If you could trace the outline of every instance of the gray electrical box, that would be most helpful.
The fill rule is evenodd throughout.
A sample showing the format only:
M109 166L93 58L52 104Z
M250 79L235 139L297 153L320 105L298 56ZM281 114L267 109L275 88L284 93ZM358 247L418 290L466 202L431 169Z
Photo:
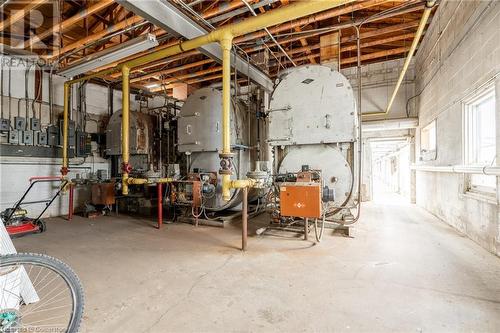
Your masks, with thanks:
M8 141L9 143L14 144L18 144L19 142L19 132L17 130L13 130L9 132Z
M75 122L73 121L69 121L68 132L68 144L70 147L74 147L75 145ZM63 141L63 122L64 121L60 120L59 127L59 144L62 145Z
M91 153L91 139L90 134L80 131L76 131L75 153L76 157L85 157L90 155Z
M14 121L15 125L14 127L17 131L18 130L24 131L26 128L26 119L23 117L14 117Z
M33 131L29 130L27 131L23 131L23 137L22 139L24 144L29 145L33 145Z
M0 131L9 131L10 129L10 120L8 119L0 118Z
M36 132L36 143L39 145L47 145L48 143L48 136L46 132Z
M107 170L103 169L99 169L98 171L97 169L97 178L100 180L106 180L107 178Z
M30 118L30 129L34 131L39 131L40 129L40 120L36 118Z
M47 128L47 145L52 146L58 146L59 144L59 127L55 126L56 125L52 125Z

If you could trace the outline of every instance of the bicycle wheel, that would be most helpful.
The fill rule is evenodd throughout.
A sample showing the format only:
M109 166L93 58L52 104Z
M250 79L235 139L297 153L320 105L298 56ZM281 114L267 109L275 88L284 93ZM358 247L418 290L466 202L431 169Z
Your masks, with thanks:
M0 256L0 333L37 332L78 332L83 313L84 302L83 289L78 277L71 268L60 260L41 254L30 254L20 253Z

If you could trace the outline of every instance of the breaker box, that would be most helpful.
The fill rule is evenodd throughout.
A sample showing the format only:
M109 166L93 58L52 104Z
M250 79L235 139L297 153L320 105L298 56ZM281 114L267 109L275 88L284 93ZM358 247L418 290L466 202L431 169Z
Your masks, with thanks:
M8 119L0 118L0 131L9 131L10 129L10 120Z
M59 144L59 127L54 125L52 125L47 128L47 145L52 146L58 146Z
M17 130L24 131L26 128L26 119L23 117L14 117L14 128Z
M27 145L33 145L33 131L27 130L29 131L23 131L22 138L24 144Z
M322 193L321 184L317 182L286 182L280 184L280 198L281 216L310 218L322 218Z
M77 131L76 134L76 139L75 152L77 157L85 157L90 155L91 153L91 138L90 134L81 131Z
M9 132L8 141L11 144L19 144L19 132L17 130L13 130Z
M43 132L36 132L36 143L39 145L48 145L48 138L47 133L42 131Z
M39 131L40 129L40 120L36 118L30 118L30 129L34 131Z
M75 122L73 121L69 121L68 132L68 144L71 148L75 146ZM62 145L63 141L63 120L60 120L59 125L59 145Z

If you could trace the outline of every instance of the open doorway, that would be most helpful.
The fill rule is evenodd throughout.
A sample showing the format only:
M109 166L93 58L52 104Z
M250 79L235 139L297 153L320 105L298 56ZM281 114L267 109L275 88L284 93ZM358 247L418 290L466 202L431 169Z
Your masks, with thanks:
M410 144L407 138L388 138L374 140L370 142L372 155L372 166L373 192L373 201L386 204L405 203L410 203L411 182L410 159Z

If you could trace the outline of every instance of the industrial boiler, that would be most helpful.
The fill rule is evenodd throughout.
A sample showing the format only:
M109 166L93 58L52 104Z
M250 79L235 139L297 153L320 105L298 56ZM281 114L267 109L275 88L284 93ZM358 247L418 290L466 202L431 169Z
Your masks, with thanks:
M203 204L206 209L212 211L220 211L236 207L241 203L242 197L240 191L236 189L231 190L231 198L228 202L222 199L221 181L222 177L219 173L221 167L219 154L222 149L222 94L220 90L210 87L199 89L192 93L185 102L178 117L177 130L178 135L177 142L178 151L186 155L188 174L197 174L206 177L214 178L213 187L203 191ZM234 154L232 179L240 179L245 177L252 167L251 155L250 151L253 147L251 136L251 128L256 119L248 110L248 105L235 98L231 98L231 114L230 121L232 150Z
M338 71L322 65L310 65L293 68L282 73L272 94L267 112L269 125L268 143L273 147L275 182L280 203L274 212L275 217L297 217L323 219L336 215L337 221L341 223L350 221L353 217L348 208L353 202L356 180L355 174L358 167L356 162L358 117L353 90L348 80Z

